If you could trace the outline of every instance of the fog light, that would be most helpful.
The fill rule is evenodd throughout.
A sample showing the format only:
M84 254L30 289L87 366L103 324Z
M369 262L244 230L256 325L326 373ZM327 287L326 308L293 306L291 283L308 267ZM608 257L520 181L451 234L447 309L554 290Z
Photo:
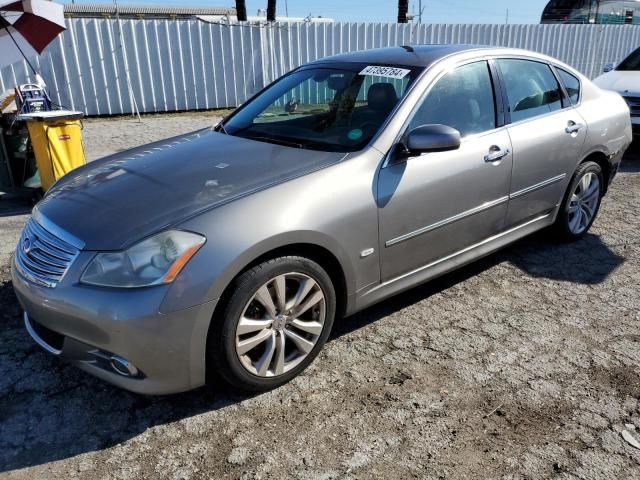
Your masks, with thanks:
M110 364L113 370L117 373L123 376L129 377L138 376L138 370L135 366L125 359L121 357L115 355L110 358Z

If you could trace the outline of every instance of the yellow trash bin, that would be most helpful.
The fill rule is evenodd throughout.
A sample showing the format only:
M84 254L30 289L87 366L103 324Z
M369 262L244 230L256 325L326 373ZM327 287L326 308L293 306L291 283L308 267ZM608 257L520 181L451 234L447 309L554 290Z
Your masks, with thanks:
M60 178L74 169L86 164L82 135L82 127L80 119L84 115L80 112L58 111L21 114L17 119L26 121L36 160L41 180L42 189L46 191Z

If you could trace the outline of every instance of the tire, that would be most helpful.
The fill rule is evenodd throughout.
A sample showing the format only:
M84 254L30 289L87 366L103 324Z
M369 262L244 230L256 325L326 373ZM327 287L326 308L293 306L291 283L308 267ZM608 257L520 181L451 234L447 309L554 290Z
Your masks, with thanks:
M562 241L571 242L579 240L586 235L596 218L600 207L605 185L601 167L593 161L588 161L579 165L570 183L553 227L557 237Z
M336 312L336 294L330 277L322 267L310 259L296 256L289 256L268 260L244 272L235 279L230 288L231 295L214 317L208 340L208 370L213 369L212 373L237 390L256 392L273 389L289 381L299 374L315 359L331 332Z

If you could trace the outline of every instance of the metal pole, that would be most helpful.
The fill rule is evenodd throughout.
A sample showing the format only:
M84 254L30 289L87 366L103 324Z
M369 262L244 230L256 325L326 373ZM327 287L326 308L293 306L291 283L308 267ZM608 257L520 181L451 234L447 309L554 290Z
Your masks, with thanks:
M509 22L509 10L507 7L506 12L506 20L505 22L508 26Z
M422 22L422 15L423 9L422 4L422 0L419 0L418 7L418 12L419 10L418 17L418 23L421 24Z
M24 59L35 75L37 75L37 72L23 51L17 41L11 33L8 22L7 21L7 25L4 27L9 36Z
M117 0L114 0L114 3L116 11L116 21L118 28L118 33L120 48L123 58L124 67L125 71L125 76L127 83L128 90L130 103L133 108L132 116L135 118L137 116L139 122L141 122L141 117L131 82L130 73L128 65L128 61L124 47L123 42L122 27L119 15L119 10ZM116 67L117 70L117 64Z

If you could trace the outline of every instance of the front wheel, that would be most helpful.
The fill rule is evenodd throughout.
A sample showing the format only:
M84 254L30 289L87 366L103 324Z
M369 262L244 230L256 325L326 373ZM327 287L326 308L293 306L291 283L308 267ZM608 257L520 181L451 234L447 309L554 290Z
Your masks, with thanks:
M292 379L308 366L318 354L331 331L336 311L336 295L329 275L315 262L307 258L291 256L272 259L246 271L235 280L232 286L232 294L219 317L215 318L209 338L209 368L214 368L216 373L235 388L248 391L262 391L274 388Z
M596 162L588 161L579 166L573 177L563 201L555 223L553 227L562 240L574 241L583 237L591 227L599 211L604 188L604 180L601 167Z

